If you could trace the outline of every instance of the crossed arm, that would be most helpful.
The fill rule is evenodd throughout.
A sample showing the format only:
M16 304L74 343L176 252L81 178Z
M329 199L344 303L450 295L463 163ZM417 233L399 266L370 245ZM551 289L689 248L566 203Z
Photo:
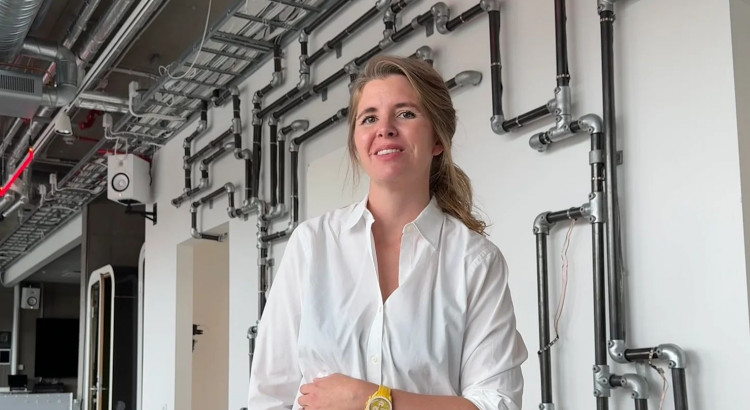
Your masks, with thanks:
M298 400L298 404L306 410L364 410L368 398L378 389L378 385L339 374L334 374L323 378L317 378L311 383L303 385L300 389L302 395ZM394 389L392 393L393 410L414 410L447 408L457 410L477 410L476 406L470 401L462 397L425 395L416 394Z

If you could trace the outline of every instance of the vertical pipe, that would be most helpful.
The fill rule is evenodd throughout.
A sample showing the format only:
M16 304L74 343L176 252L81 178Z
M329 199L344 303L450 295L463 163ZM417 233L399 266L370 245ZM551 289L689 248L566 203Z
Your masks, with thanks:
M278 147L277 134L277 125L276 121L272 120L269 123L270 143L269 148L270 146L270 190L271 194L270 203L272 207L278 206L278 198L277 194L278 180L277 178L278 174L277 163L278 155L277 151Z
M235 152L239 152L241 149L241 126L240 107L241 103L239 95L233 95L233 115L232 130L234 134L234 148Z
M10 371L10 375L16 375L18 367L19 334L20 330L20 313L21 291L21 285L14 285L14 292L13 317L11 339L11 352Z
M556 42L557 77L557 86L565 86L569 85L570 77L568 66L567 41L566 26L566 13L565 0L555 0L555 20Z
M501 62L499 38L500 30L500 10L493 10L488 12L489 22L490 47L491 69L492 97L493 115L503 116L502 103L502 98L503 90L501 74L502 67Z
M292 221L296 223L299 219L299 205L298 196L299 192L298 181L298 151L292 150L290 153L290 172L292 192L291 196L292 204Z
M254 198L259 196L259 183L261 167L261 142L262 124L254 125L253 145L252 154L252 160L253 170L252 175L253 177L251 187L251 193Z
M278 142L278 202L283 205L285 201L285 141L281 138Z
M266 293L268 285L267 276L267 256L268 250L266 244L261 244L260 254L259 279L259 317L263 317L262 316L266 303ZM265 236L266 233L264 229L262 236Z
M622 308L621 293L622 289L620 265L621 256L619 252L620 246L620 232L618 216L619 213L616 160L617 151L614 85L613 28L614 15L613 11L603 10L600 14L602 67L603 109L603 122L605 151L607 215L607 256L609 276L609 304L610 340L626 340Z
M605 245L604 220L595 220L591 223L592 233L592 242L594 310L594 328L595 364L599 366L607 366L607 358L606 316L605 267ZM602 197L603 193L604 166L601 161L602 139L602 133L591 133L591 140L591 190L592 199L596 196ZM608 398L600 395L597 399L597 410L604 410L608 409Z
M675 410L688 410L687 391L686 387L685 370L684 368L672 368L672 378L673 390L675 406Z
M635 409L636 410L648 410L648 403L647 399L634 399Z
M252 172L252 161L248 152L245 161L245 201L250 201L253 196L252 193L252 183L253 179Z
M550 340L548 282L547 247L547 233L536 233L537 276L538 296L539 340L540 351L539 351L541 382L541 396L542 404L552 404L552 398L551 357L549 342Z

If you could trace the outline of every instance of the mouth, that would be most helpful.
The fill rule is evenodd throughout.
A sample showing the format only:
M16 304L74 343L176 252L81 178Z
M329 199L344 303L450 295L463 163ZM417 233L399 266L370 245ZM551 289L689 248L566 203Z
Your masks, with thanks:
M388 149L383 149L376 152L375 153L376 156L381 156L386 155L403 152L403 150L401 149L394 148L390 148Z

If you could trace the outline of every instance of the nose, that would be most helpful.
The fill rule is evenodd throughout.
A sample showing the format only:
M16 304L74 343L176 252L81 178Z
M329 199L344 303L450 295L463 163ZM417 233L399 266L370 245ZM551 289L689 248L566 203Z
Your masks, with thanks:
M377 137L393 137L397 135L396 129L393 125L392 121L387 118L380 120L379 124L380 126L377 131Z

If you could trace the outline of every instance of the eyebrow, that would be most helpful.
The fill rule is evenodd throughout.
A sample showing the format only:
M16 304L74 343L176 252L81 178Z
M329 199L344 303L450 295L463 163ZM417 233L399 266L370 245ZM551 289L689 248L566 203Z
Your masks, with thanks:
M416 104L408 102L401 102L396 104L395 104L394 108L398 109L401 108L406 108L404 107L412 108L416 110L420 109L419 108ZM377 112L377 109L373 107L368 107L358 114L356 118L358 119L362 117L363 115L372 113Z

